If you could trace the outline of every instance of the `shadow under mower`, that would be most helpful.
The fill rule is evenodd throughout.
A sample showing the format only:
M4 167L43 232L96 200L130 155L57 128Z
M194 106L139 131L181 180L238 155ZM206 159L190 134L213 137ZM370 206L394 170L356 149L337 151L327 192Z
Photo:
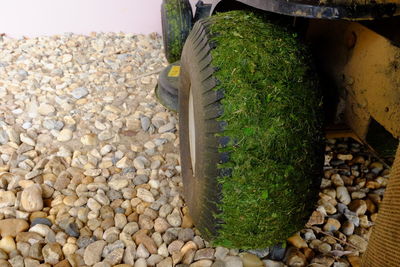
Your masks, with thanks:
M317 198L323 163L324 133L328 137L351 137L366 144L388 165L394 165L390 181L363 260L363 266L400 266L400 235L394 226L400 226L400 160L395 154L400 134L400 76L397 71L400 65L399 1L345 1L338 2L318 1L252 0L198 2L191 23L187 19L192 13L187 0L164 0L162 8L163 18L163 37L167 56L173 47L180 61L173 63L159 77L157 95L167 107L179 111L181 161L185 200L196 225L204 237L215 245L248 249L263 248L284 242L290 236L301 229L307 221ZM174 47L169 36L180 36Z

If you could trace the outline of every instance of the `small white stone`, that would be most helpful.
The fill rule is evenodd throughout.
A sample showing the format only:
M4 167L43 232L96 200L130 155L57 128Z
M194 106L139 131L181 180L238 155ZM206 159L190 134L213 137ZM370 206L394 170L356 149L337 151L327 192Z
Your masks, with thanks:
M71 61L73 57L71 54L66 54L62 56L62 62L63 64L67 63Z
M62 130L58 133L57 140L61 142L65 142L71 140L72 138L73 133L70 129L66 128Z
M36 142L26 134L25 133L21 133L20 136L21 143L22 142L26 144L31 146L35 146L36 144Z
M38 112L40 115L47 116L54 113L55 112L55 108L53 106L46 103L42 103L42 105L41 103L38 109Z

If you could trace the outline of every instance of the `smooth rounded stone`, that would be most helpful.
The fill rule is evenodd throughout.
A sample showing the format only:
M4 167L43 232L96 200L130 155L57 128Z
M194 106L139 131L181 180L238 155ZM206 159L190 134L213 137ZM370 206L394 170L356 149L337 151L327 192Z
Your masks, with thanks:
M164 257L168 257L169 255L168 249L166 244L164 243L162 243L159 247L157 251L157 255L158 254Z
M201 249L197 251L196 251L194 259L194 261L203 260L207 259L212 260L214 259L214 254L215 250L212 248L203 248L205 249Z
M307 223L307 224L313 226L311 225L316 225L323 224L324 222L324 215L321 211L317 210L315 210L310 217L308 222Z
M123 188L127 187L129 183L128 180L124 179L114 179L112 180L107 184L112 188L112 189L118 191L122 189Z
M366 251L368 243L365 239L360 236L356 235L350 235L347 240L348 242L356 247L360 253L364 253Z
M195 262L191 264L190 263L190 267L210 267L213 263L213 261L209 260L200 260Z
M273 246L270 250L269 257L270 259L278 261L282 261L285 255L286 251L286 247L284 247L280 244Z
M63 259L63 255L62 250L60 244L56 243L50 243L48 244L47 244L43 247L42 252L44 259L45 262L51 264L56 264Z
M114 242L114 243L106 245L103 250L102 255L102 257L106 257L109 254L114 250L121 248L124 249L125 247L124 241L118 240Z
M60 130L64 127L64 123L61 121L59 121L51 119L45 119L42 124L44 128L45 128L49 130Z
M308 247L307 242L305 242L303 238L297 233L298 234L296 234L292 236L287 239L288 243L289 243L295 247L298 248L306 248Z
M120 233L119 229L115 227L110 227L112 228L109 228L104 231L103 238L108 243L112 243L119 239L118 238Z
M336 187L343 186L344 186L344 182L343 180L339 174L333 174L331 177L331 179L333 183Z
M64 245L63 244L62 250L64 255L67 256L73 254L78 250L78 246L75 244L68 243Z
M175 252L180 251L184 244L184 242L180 240L176 240L172 242L168 245L168 251L170 255L171 253L171 255Z
M50 228L49 226L42 224L37 224L32 227L30 227L29 232L31 232L39 234L44 237L48 236L50 232L53 232Z
M364 192L356 191L351 193L351 197L353 200L358 199L362 199L366 197L366 193Z
M140 215L139 218L139 222L138 222L141 229L145 229L149 230L153 228L154 224L152 219L148 216L144 215Z
M83 136L82 136L80 140L83 145L88 146L92 146L97 145L98 142L97 137L95 134L87 134Z
M160 255L154 254L152 254L147 260L148 267L149 266L155 266L164 259L164 257Z
M96 241L96 237L90 237L84 236L80 236L77 240L77 242L76 242L79 248L85 248L90 244Z
M163 233L169 228L171 227L170 225L164 218L160 217L154 221L154 228L156 232Z
M123 157L117 162L116 162L115 166L118 168L123 169L130 167L130 161L128 157L125 156Z
M100 203L102 205L108 205L110 204L110 200L108 198L105 194L105 193L99 190L100 192L97 193L94 197L94 199Z
M112 189L108 191L107 194L108 198L112 201L116 200L117 199L122 199L123 197L121 193L122 192L117 191L113 189Z
M64 142L70 141L72 139L73 133L71 129L65 128L63 129L59 132L59 133L57 137L57 141Z
M139 244L136 250L136 257L141 258L145 258L145 259L149 257L150 255L149 251L147 250L145 246L141 243L142 244Z
M122 232L127 233L131 235L135 233L139 230L139 225L135 222L130 222L126 224L123 229Z
M40 242L39 242L32 244L30 248L29 249L29 257L33 258L34 259L42 261L44 258L42 252L42 248L44 247L44 243Z
M323 230L327 232L333 232L339 230L341 226L340 222L336 219L332 218L328 218L328 219L324 226L323 225Z
M184 228L180 230L179 229L178 235L178 239L183 241L186 242L193 239L194 237L194 231L190 228Z
M169 224L173 227L177 227L181 226L182 220L179 212L178 209L174 209L174 211L170 214L167 216L167 220Z
M123 256L124 252L124 248L117 248L113 250L109 253L109 254L105 256L104 261L104 262L108 262L111 266L113 266L117 264L121 263Z
M155 201L153 194L149 191L143 188L138 188L137 191L137 197L146 202L147 202L151 203Z
M267 259L269 260L263 260L263 262L265 266L266 267L282 267L286 266L281 262L275 261L273 260L271 260Z
M307 229L304 234L304 238L306 241L310 241L316 239L316 237L313 231L309 229Z
M95 211L99 211L101 209L101 205L93 198L89 198L87 202L87 206L90 210Z
M157 252L157 246L155 242L152 238L148 236L145 233L141 232L143 233L139 233L135 236L135 240L136 244L143 244L146 248L151 254L156 254Z
M1 220L0 221L0 232L2 237L11 236L16 238L17 234L26 230L30 227L27 221L22 219L3 219Z
M0 208L11 207L15 205L16 198L14 192L10 191L0 191Z
M95 177L100 175L102 171L101 169L90 169L86 170L83 174L87 176ZM100 184L96 185L99 186L100 186ZM89 187L88 188L89 190Z
M39 217L34 219L33 219L31 223L30 227L32 227L38 224L41 224L46 225L50 227L52 226L52 222L47 218L43 218Z
M70 236L77 238L80 236L79 228L75 222L71 222L73 223L69 223L65 229L65 232Z
M14 240L11 236L4 236L0 241L0 249L1 249L6 252L9 253L14 250L16 249L16 244Z
M171 132L175 130L175 124L170 122L166 124L160 127L159 126L158 133L162 133Z
M42 190L40 186L41 185L35 184L26 188L22 191L21 198L21 205L24 210L29 212L38 211L42 209L43 207Z
M222 247L216 247L215 249L215 253L214 255L217 260L223 260L229 253L229 249Z
M103 249L105 247L107 243L103 240L99 240L92 243L87 246L84 252L84 256L83 256L85 264L88 265L93 265L99 262L100 262Z
M262 261L255 255L250 253L248 253L244 252L246 253L241 253L240 256L241 259L244 267L263 267L264 265Z
M46 103L42 103L38 108L38 110L37 110L39 114L45 116L53 114L55 112L55 108L53 106Z
M114 137L114 133L110 130L105 130L101 132L97 136L100 141L104 141L112 139Z
M165 204L161 206L159 210L159 216L164 218L166 217L172 212L173 208L172 206L168 204Z
M137 169L144 169L145 167L145 162L142 160L143 159L138 157L134 159L133 162L133 166Z
M145 116L142 116L140 119L141 127L143 131L147 131L149 128L151 123L149 118Z
M336 188L337 199L342 203L346 205L350 204L351 200L350 194L349 193L346 187L342 186L340 186Z
M108 262L107 262L103 261L105 262L100 262L95 264L95 265L92 266L94 267L111 267L112 265Z
M329 244L325 243L321 243L318 247L318 251L324 254L325 254L331 251L332 249L332 248Z
M138 175L134 177L133 182L134 185L141 185L146 183L150 180L149 179L146 175Z
M71 95L76 99L80 99L88 95L89 93L88 89L84 87L79 87L75 88L75 89L71 91Z
M120 213L119 213L117 214L116 214L114 218L115 222L115 226L120 229L123 229L127 223L127 219L125 215Z
M360 216L365 214L367 210L367 205L365 201L364 200L356 199L358 200L353 200L348 206L348 207L351 211L355 212L357 216Z
M287 257L286 264L290 266L297 266L301 267L306 266L307 260L304 254L299 251L298 249L294 248L289 248L287 252Z

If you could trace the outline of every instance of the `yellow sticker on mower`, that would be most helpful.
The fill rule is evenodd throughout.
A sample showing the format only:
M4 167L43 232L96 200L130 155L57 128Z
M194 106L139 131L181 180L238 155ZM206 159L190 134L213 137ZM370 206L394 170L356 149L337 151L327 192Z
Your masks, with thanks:
M179 77L180 73L180 66L172 66L168 74L168 77Z

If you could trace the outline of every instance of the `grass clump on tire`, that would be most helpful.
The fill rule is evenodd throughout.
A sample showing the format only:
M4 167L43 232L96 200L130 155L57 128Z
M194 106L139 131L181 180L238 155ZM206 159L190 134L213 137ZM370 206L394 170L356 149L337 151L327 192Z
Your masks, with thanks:
M164 48L165 54L168 62L172 63L179 60L182 52L182 48L189 33L192 27L192 23L193 17L192 11L189 0L163 0L161 7L161 12L162 32Z
M311 69L307 51L292 31L287 28L268 21L262 16L245 11L233 11L218 14L195 24L183 50L180 99L180 121L181 159L186 201L195 224L206 238L216 245L239 248L264 248L286 240L289 236L303 227L314 207L322 168L323 146L321 127L321 99L317 89L316 78ZM195 163L191 163L188 107L190 92L193 96L195 131Z

